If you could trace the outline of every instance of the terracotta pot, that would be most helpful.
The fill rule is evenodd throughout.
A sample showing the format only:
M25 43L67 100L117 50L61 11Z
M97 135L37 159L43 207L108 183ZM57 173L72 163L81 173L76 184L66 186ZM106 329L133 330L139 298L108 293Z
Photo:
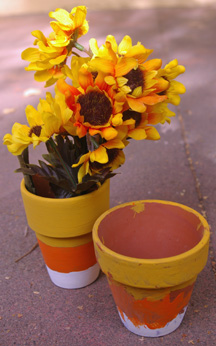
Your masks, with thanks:
M99 217L93 228L93 238L97 260L102 270L106 275L121 319L126 328L139 335L150 337L155 337L169 334L179 326L185 314L195 281L198 274L204 267L207 260L210 234L207 222L199 213L192 209L176 203L153 200L147 200L128 203L112 208Z
M97 190L91 193L73 198L59 199L41 197L28 192L23 181L21 183L21 192L27 219L29 227L34 230L50 277L54 284L63 288L81 288L95 281L99 274L100 270L95 257L92 236L92 228L95 221L101 214L109 208L109 182L107 181Z

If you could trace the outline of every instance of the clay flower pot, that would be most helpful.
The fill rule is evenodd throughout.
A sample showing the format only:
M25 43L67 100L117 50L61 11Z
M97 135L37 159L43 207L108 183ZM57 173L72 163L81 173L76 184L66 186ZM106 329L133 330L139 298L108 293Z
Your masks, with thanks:
M128 203L112 208L99 217L93 228L93 238L97 260L102 270L107 276L110 287L122 322L130 331L139 335L150 337L156 337L168 334L178 328L185 314L197 275L204 267L207 260L210 234L207 222L199 213L192 209L177 203L153 200L147 200Z
M34 230L50 277L53 283L59 287L71 289L84 287L95 281L99 274L100 269L96 261L92 238L92 230L95 220L105 211L109 208L109 182L107 181L97 190L91 193L85 195L72 198L60 199L41 197L28 192L23 181L21 183L21 192L27 219L29 227Z

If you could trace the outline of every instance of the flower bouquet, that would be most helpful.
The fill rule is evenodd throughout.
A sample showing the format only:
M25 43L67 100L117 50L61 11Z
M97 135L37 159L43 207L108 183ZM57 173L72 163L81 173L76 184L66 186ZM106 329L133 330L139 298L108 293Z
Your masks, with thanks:
M180 95L185 92L185 87L174 79L186 69L175 60L171 61L163 69L161 59L147 60L153 50L145 48L140 42L133 46L131 37L126 35L118 45L114 36L108 35L103 46L99 47L95 38L90 39L88 49L79 42L80 37L87 33L89 28L86 18L86 6L77 6L70 13L60 8L50 13L52 31L48 37L38 30L32 32L35 47L23 51L22 58L30 62L26 70L35 72L34 76L36 81L45 83L45 88L54 85L55 96L47 91L45 99L41 99L36 110L31 104L26 107L27 124L14 123L11 134L4 135L4 143L12 154L18 157L21 166L15 171L24 173L24 180L21 184L21 192L28 224L35 233L51 280L58 286L65 288L78 288L86 286L96 279L100 270L96 260L92 238L92 228L97 218L109 208L109 178L116 174L113 172L125 162L124 148L129 144L131 139L140 140L158 140L160 136L154 125L167 123L176 114L168 108L169 103L179 105ZM47 150L39 164L30 163L28 149L31 144L35 148L44 142Z
M178 105L180 101L180 94L185 93L185 87L180 82L174 81L177 76L186 70L175 59L163 67L161 59L148 59L153 50L146 48L139 42L133 46L131 36L125 36L118 45L113 35L107 36L104 44L99 47L95 38L90 39L88 49L78 42L80 38L88 32L89 26L86 18L87 10L85 6L79 6L72 9L70 13L63 9L57 9L48 15L53 19L50 23L52 31L47 38L39 29L32 32L35 47L26 49L22 54L22 59L30 62L26 70L35 72L34 77L37 82L45 82L45 88L55 84L55 96L48 92L45 99L40 99L37 109L30 105L26 106L26 116L28 124L22 124L15 122L12 128L12 134L4 135L4 143L12 154L18 157L21 167L16 171L24 174L25 186L29 192L47 197L60 198L74 197L86 194L97 189L108 179L114 175L113 171L122 165L125 161L124 148L129 144L131 139L140 140L158 140L160 136L154 125L167 123L176 114L168 108L169 104ZM28 147L32 144L34 149L42 142L46 145L47 153L43 155L43 160L39 160L39 165L31 164L29 160ZM50 191L46 193L40 187L44 182Z

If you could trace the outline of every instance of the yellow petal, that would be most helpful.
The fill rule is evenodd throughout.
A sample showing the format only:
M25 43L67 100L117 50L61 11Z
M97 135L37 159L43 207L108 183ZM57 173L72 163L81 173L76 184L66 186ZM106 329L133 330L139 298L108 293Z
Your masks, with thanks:
M106 147L106 149L114 149L112 148L123 149L125 147L124 143L119 139L115 139L108 141L109 142L103 144L104 147Z
M168 97L168 102L176 106L178 106L180 103L181 99L179 95L175 94L170 94L172 95L167 95Z
M106 37L106 41L110 42L111 44L112 50L116 53L117 53L118 47L118 45L117 45L115 37L111 35L109 35Z
M151 59L151 60L144 62L143 65L145 68L145 69L149 71L154 70L158 70L160 67L161 69L162 61L161 59Z
M154 50L147 49L142 45L138 44L134 46L130 48L130 49L125 55L125 57L129 58L131 57L137 59L139 64L142 64L148 57L153 51Z
M82 164L86 161L88 161L90 157L90 152L88 152L88 153L81 156L78 162L78 163L72 165L72 167L77 167Z
M106 74L114 74L114 66L113 62L103 58L95 58L89 62L89 66L98 71L98 70Z
M122 40L119 45L118 51L120 55L125 55L127 52L132 46L132 40L130 36L126 35Z
M171 81L170 83L169 92L177 93L179 94L183 94L187 91L186 90L185 86L181 83L177 81Z
M89 41L89 45L92 52L96 57L98 54L99 48L97 42L98 41L94 38L91 38Z
M147 136L146 140L147 139L152 140L158 140L160 139L160 135L157 130L153 127L146 127L145 129Z
M106 76L104 79L107 84L110 85L114 85L116 83L114 77L110 76Z
M124 77L118 77L117 80L118 86L121 87L125 85L128 81L128 79Z
M26 109L25 110L27 120L30 126L31 127L39 125L43 125L42 124L41 114L31 105L27 105Z
M127 96L127 101L129 106L131 109L136 111L140 113L143 113L146 109L146 107L144 103L139 101L139 100L134 98L128 97Z
M125 85L119 89L125 94L127 94L131 92L131 88L128 86Z
M22 52L21 57L24 61L25 60L32 62L35 62L39 60L40 58L40 54L38 48L28 48Z
M128 132L128 136L136 140L141 140L146 139L147 136L145 130L143 129L138 128L131 130Z
M67 56L68 55L60 55L60 56L54 59L51 59L49 60L50 62L53 66L58 65L65 61L65 60Z
M92 88L94 84L93 79L93 77L91 73L84 68L83 67L79 70L78 79L79 83L81 87L85 90L90 86L92 86Z
M112 119L112 125L114 126L118 126L122 125L123 122L122 117L123 117L122 113L117 113L119 114L114 115Z
M121 126L116 127L116 129L118 132L117 139L123 140L124 139L127 137L128 130L128 126L121 125Z
M90 157L90 161L92 162L96 161L103 164L108 162L108 157L106 149L102 146L99 147L99 148L92 152L91 151Z
M84 11L84 6L78 6L76 9L76 11L73 19L74 23L74 28L78 28L78 27L82 26L83 23L85 19L86 15L86 7Z
M103 138L104 138L108 141L114 138L118 135L118 131L112 127L106 127L108 128L103 128L101 131Z
M89 173L89 161L88 161L84 163L80 168L78 172L78 183L81 183L83 179L84 176Z
M140 87L135 88L133 91L132 95L136 98L141 97L142 93L142 86L138 86Z
M59 22L67 26L69 26L73 25L73 21L71 19L69 14L66 10L58 8L54 11L56 12L50 12L49 15L51 18L55 19Z
M44 71L37 71L34 75L35 80L39 82L43 82L49 80L52 76L52 72L51 74L50 70L46 70Z
M46 38L43 33L39 30L35 30L30 33L39 40L44 42L45 43L46 42Z
M82 10L82 13L83 11L86 15L87 13L87 7L85 6L79 6L72 8L71 13L71 14L75 14L78 9Z
M116 63L115 69L115 73L116 77L124 76L125 75L131 71L132 69L137 67L138 65L137 61L135 59L131 58L121 58L117 64Z

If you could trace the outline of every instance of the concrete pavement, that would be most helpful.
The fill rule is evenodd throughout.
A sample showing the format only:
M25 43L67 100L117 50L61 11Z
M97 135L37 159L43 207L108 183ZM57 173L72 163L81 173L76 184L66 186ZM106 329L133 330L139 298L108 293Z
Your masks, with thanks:
M126 163L120 169L121 174L111 179L111 206L132 200L147 199L161 199L179 202L189 206L206 215L212 231L209 260L206 267L199 276L186 314L182 324L173 334L156 339L143 338L128 332L120 322L105 276L101 274L98 280L88 287L78 290L64 290L53 285L48 276L39 248L18 262L14 261L28 251L37 242L32 231L25 232L26 220L19 189L21 175L12 173L18 166L18 162L7 150L6 146L0 146L1 172L0 176L1 192L0 200L1 220L0 228L1 240L0 284L1 288L0 321L0 346L33 346L87 346L186 345L196 345L209 346L216 345L216 230L215 204L216 200L216 132L215 108L216 104L215 59L216 7L183 9L174 8L89 12L90 33L83 38L83 44L91 37L97 38L102 44L107 34L114 34L119 41L126 33L132 36L134 44L139 40L148 48L154 48L153 57L161 57L165 64L176 57L186 68L186 73L177 79L185 84L187 91L170 126L159 127L162 139L158 142L147 141L133 142L126 148ZM31 31L37 29L47 32L49 19L47 15L14 16L0 19L0 41L1 53L0 76L0 135L10 132L13 122L25 122L24 110L27 104L37 105L38 98L46 94L41 84L34 82L32 73L24 71L25 62L21 61L20 55L22 50L32 45Z

